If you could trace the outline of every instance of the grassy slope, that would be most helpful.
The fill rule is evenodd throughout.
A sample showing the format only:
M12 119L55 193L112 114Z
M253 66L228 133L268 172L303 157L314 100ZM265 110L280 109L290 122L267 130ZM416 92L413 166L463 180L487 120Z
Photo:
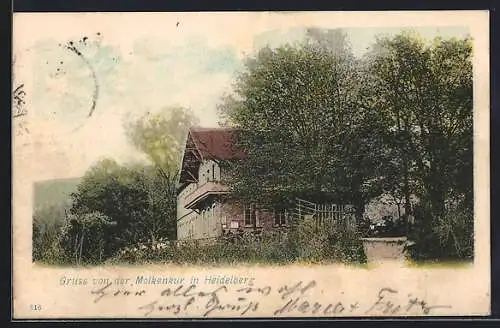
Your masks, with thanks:
M50 180L35 182L34 187L34 205L35 209L42 208L48 206L57 205L69 201L70 195L72 192L76 191L77 186L80 181L80 178L71 178L69 179L62 179Z
M34 214L38 213L37 218L45 221L53 221L62 215L63 207L68 207L70 203L70 194L75 191L81 179L79 178L71 178L69 179L61 179L41 181L34 184ZM46 212L53 213L57 213L62 212L60 215L53 215L41 214ZM51 222L44 222L47 223Z

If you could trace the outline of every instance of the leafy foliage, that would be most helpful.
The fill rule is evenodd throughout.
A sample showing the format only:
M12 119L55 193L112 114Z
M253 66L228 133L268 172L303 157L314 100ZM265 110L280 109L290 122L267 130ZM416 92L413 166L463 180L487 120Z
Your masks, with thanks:
M245 263L264 264L311 263L331 263L335 262L358 263L366 263L366 258L360 241L357 235L341 230L332 230L324 235L306 235L303 230L296 230L300 235L268 231L259 236L251 233L245 234L235 239L222 237L215 240L191 240L175 243L162 240L153 243L149 242L137 244L123 249L109 262L114 263L144 263L157 262L184 264L212 265Z
M58 241L58 245L61 249L63 258L71 261L73 257L76 264L84 263L101 263L109 249L107 242L107 237L111 227L116 226L116 222L111 221L109 217L98 212L93 212L78 216L74 215L69 215L61 229L61 234Z
M83 216L89 213L98 212L114 220L117 224L106 230L106 242L104 248L104 258L110 257L122 247L152 238L159 238L163 236L174 239L176 234L175 217L175 207L172 207L172 199L163 196L173 191L167 189L169 185L165 186L164 180L153 167L129 167L121 166L111 160L103 160L88 171L78 188L77 192L73 194L73 205L71 209L71 213L78 216Z
M233 94L226 96L219 108L227 124L238 129L240 146L247 151L248 158L233 165L229 181L234 198L263 203L274 203L298 196L318 200L349 202L355 205L358 221L362 219L365 203L383 193L390 193L399 205L404 203L404 212L399 211L407 234L413 205L411 199L416 197L429 213L430 234L443 246L442 241L449 240L450 231L460 232L462 243L469 245L473 235L470 229L451 224L446 204L449 198L461 197L465 216L472 216L472 145L472 48L470 39L436 39L429 43L411 33L378 39L367 56L359 60L353 58L343 32L310 30L307 39L300 44L264 49L248 59L234 86ZM457 242L444 250L465 257L464 246ZM412 227L418 231L411 234L417 244L427 243L417 229L424 229L421 222Z
M369 113L360 110L360 101L363 96L363 78L356 59L352 56L343 31L335 30L327 32L311 29L306 40L296 46L286 45L275 49L265 48L247 60L245 69L238 77L233 94L225 97L219 109L227 125L236 127L239 132L239 146L248 153L248 158L233 165L230 181L234 197L263 203L280 201L298 196L315 199L325 198L350 201L359 200L358 208L362 211L364 200L375 191L371 181L377 171L378 153L374 151L375 136L376 127L369 122L375 122Z
M65 209L64 205L60 206L53 205L37 209L33 215L32 236L32 257L33 261L38 261L57 262L57 256L54 255L54 250L57 245L57 241L65 216Z
M127 123L129 140L150 159L151 165L121 165L111 159L103 159L88 170L71 196L71 206L61 231L61 239L55 242L61 262L78 263L99 263L113 256L121 249L127 246L148 240L154 241L163 238L176 239L176 189L178 164L187 129L195 120L190 112L182 108L165 108L161 113L143 116L136 121ZM40 239L39 227L35 226L35 237ZM37 259L48 259L37 255ZM47 249L46 245L40 248Z
M474 255L474 218L472 210L470 209L462 196L462 198L450 198L446 201L443 215L436 220L432 212L432 206L428 204L422 203L416 208L415 215L417 224L409 238L416 241L416 243L408 247L408 251L413 258L420 260L431 260L442 259L440 260L472 259Z
M161 168L165 175L173 176L177 174L179 162L183 153L184 145L187 135L188 128L197 124L198 120L190 110L182 107L166 107L157 113L148 113L136 120L126 123L126 129L128 138L134 146L145 154L148 158L157 168Z
M238 146L249 156L244 160L230 163L228 178L232 197L244 202L272 205L299 197L320 202L352 203L355 208L360 230L364 232L370 225L362 220L366 203L380 195L390 194L398 206L398 220L387 222L387 229L406 235L414 242L408 250L415 259L471 258L473 254L473 128L471 39L436 39L429 43L410 33L378 39L367 57L358 59L353 56L345 34L340 30L324 31L310 28L304 41L296 44L263 49L247 59L235 82L233 92L223 98L219 108L224 124L234 128L238 136ZM296 261L319 262L335 261L362 262L366 260L358 232L335 224L319 230L307 220L295 222L287 233L267 233L262 236L246 235L235 241L222 239L206 244L196 240L180 244L171 242L176 236L176 187L178 168L187 130L196 120L189 110L169 107L156 114L148 114L126 125L130 142L147 156L152 165L124 166L112 160L103 160L87 171L72 198L72 208L56 238L57 227L46 229L36 220L34 227L34 257L81 263L111 261L161 261L177 263L224 263L241 262L286 263ZM408 231L410 214L414 215L415 223ZM418 204L413 208L410 199L416 199Z
M298 222L292 226L289 235L289 247L296 255L299 260L304 261L320 263L325 261L325 259L331 259L346 263L366 263L366 258L360 236L353 227L347 226L334 221L327 221L320 228L311 220L306 219Z
M473 125L472 78L472 44L470 39L459 40L455 39L445 40L437 38L431 43L426 43L415 35L405 33L392 38L385 38L378 40L375 51L370 59L369 72L369 84L373 94L371 106L380 110L386 122L386 146L398 160L393 162L386 175L392 190L402 192L408 198L409 194L415 194L421 201L419 213L414 215L418 223L414 236L422 251L431 242L438 248L434 249L428 248L428 256L442 257L444 252L449 255L466 256L459 245L443 247L443 240L449 240L450 231L442 228L444 222L449 222L451 213L446 206L448 200L457 197L462 199L461 203L466 217L472 217ZM469 228L461 231L463 238L470 240L464 243L469 244L473 237L473 232Z

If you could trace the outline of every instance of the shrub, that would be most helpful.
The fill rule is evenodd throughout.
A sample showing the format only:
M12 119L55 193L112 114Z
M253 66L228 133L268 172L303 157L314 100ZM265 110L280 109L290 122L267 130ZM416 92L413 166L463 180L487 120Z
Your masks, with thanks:
M296 257L298 261L319 262L324 258L329 227L327 226L318 227L312 218L307 218L294 223L291 228L288 241L289 246Z
M179 264L203 264L207 265L242 263L282 264L297 262L320 263L338 262L351 263L366 263L366 257L358 234L354 231L332 224L321 227L317 227L309 221L305 220L293 227L288 231L264 231L258 234L249 232L234 236L222 236L218 238L209 240L188 240L180 242L170 242L166 240L160 240L156 242L141 243L121 249L110 262L117 263L134 263L163 262Z
M334 225L328 235L326 251L329 257L340 261L344 263L366 263L367 259L361 239L361 234L355 229Z
M34 262L55 263L62 262L61 259L60 249L58 247L58 240L60 233L61 225L58 221L44 223L34 218L33 221L32 250L32 259Z
M473 209L471 205L466 203L460 196L450 197L446 200L443 214L437 218L431 211L430 202L426 201L421 202L415 209L415 223L409 237L414 243L407 249L411 258L418 260L469 260L473 258L474 252L474 222Z
M106 257L108 243L107 236L108 229L117 224L103 214L98 212L93 212L88 214L78 215L69 214L62 227L58 243L64 254L63 259L66 262L81 264L82 263L94 264L101 263Z
M130 263L132 264L137 263L155 261L161 260L170 261L175 257L173 255L176 249L166 238L161 238L154 242L142 242L135 245L122 248L114 257L109 260L109 262Z

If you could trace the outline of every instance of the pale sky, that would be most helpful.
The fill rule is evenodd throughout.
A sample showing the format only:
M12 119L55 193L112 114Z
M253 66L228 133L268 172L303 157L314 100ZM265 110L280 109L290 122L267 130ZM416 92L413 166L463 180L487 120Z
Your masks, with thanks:
M327 15L309 19L289 14L235 14L146 14L15 14L14 22L15 80L25 85L28 114L26 121L30 132L17 137L16 153L26 159L35 180L81 176L89 166L101 157L111 157L121 162L133 161L141 158L140 154L132 148L125 137L122 125L125 118L159 110L163 107L177 105L189 107L197 115L204 126L217 126L216 105L223 94L230 91L235 74L241 69L244 56L266 45L276 46L303 38L304 27L344 27L356 55L361 56L379 34L391 35L401 32L405 19L388 21L374 16L374 27L353 27L354 20L341 24L340 16L335 20ZM459 27L459 19L448 23L434 20L435 26L425 26L425 18L423 26L412 28L425 37L464 37L470 32L466 26ZM94 114L88 118L94 84L90 71L77 55L60 46L70 40L77 41L87 36L86 45L76 44L95 70L100 88Z

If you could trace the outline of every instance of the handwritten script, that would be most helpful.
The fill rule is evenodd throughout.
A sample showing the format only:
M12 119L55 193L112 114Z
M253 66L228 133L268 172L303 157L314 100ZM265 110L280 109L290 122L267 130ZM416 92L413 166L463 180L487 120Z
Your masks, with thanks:
M16 134L21 135L24 133L30 133L25 123L22 119L28 115L28 111L26 102L25 98L27 93L24 90L24 84L20 84L13 90L12 95L12 101L13 99L12 108L12 113L13 117L17 122Z
M25 98L26 94L24 90L24 84L21 84L14 89L13 94L13 116L14 118L23 116L27 115L26 103Z
M132 298L140 305L136 308L143 316L199 316L206 317L215 316L224 317L244 316L254 313L260 316L322 316L326 317L341 316L402 316L413 315L422 316L434 314L440 309L452 309L451 305L445 304L431 304L423 298L399 291L395 288L387 287L380 288L374 295L369 295L365 299L349 300L344 292L328 292L332 295L326 303L323 291L315 280L309 280L275 287L267 285L259 286L252 284L241 286L230 285L208 286L188 284L150 289L146 289L142 286L136 286L124 287L115 285L111 282L101 287L92 289L91 293L94 303L119 301L119 298Z

